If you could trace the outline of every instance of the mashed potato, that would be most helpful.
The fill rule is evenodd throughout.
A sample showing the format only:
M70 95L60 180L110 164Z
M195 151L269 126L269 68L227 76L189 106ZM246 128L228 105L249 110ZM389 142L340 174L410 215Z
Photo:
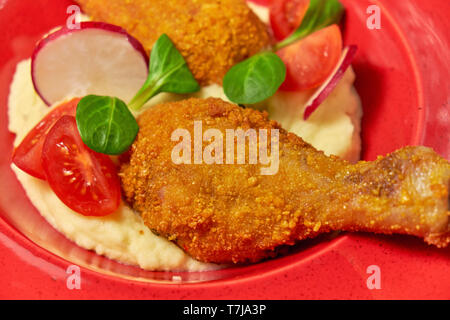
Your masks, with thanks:
M147 270L200 271L217 269L222 266L198 262L186 254L174 244L152 233L144 224L140 216L123 202L115 214L104 217L87 217L79 214L66 207L56 196L45 181L38 180L12 165L13 169L32 203L52 226L78 245L82 247L123 263L135 265ZM359 98L353 87L354 75L351 68L330 96L311 117L307 122L302 120L304 104L313 92L291 93L278 93L267 101L256 107L268 110L270 118L279 121L284 128L297 134L326 154L334 154L352 161L358 160L360 149L360 128L361 108ZM30 60L25 60L18 64L11 87L9 99L9 130L16 134L15 145L18 145L29 131L50 109L46 106L35 92L32 84L30 72ZM216 84L204 88L193 96L204 98L212 96L227 100L221 87ZM168 94L160 94L147 103L146 108L165 101L179 100L188 96ZM263 21L267 21L267 9L256 7L257 13Z
M270 118L279 122L283 128L296 134L315 147L316 149L324 151L328 155L336 155L351 162L359 161L361 148L361 140L360 135L362 111L360 99L353 86L355 78L354 72L350 67L346 72L336 88L330 95L309 118L306 122L303 119L303 115L307 102L313 91L305 92L278 92L266 102L266 108L269 113Z
M200 271L220 268L216 265L201 263L191 258L173 243L152 233L144 224L140 216L123 203L115 213L105 217L86 217L73 211L63 204L53 192L46 182L35 178L23 172L13 165L13 169L32 203L52 226L78 245L89 250L93 250L97 253L127 264L137 265L144 269L153 270ZM9 130L16 134L15 146L19 144L23 138L49 110L35 92L32 84L30 72L30 59L18 64L16 72L11 86L9 100Z
M52 191L46 182L32 177L13 166L13 169L32 203L53 227L80 246L124 263L136 265L148 270L170 270L199 271L216 269L221 266L201 263L191 258L175 245L164 238L154 235L144 224L140 216L123 203L117 212L105 217L86 217L74 212L63 204ZM359 119L360 109L358 97L352 89L353 76L350 72L329 98L311 118L310 122L305 123L292 113L301 111L297 104L307 100L308 93L277 94L268 101L268 109L272 117L280 121L287 128L304 137L322 150L341 155L352 154L356 159L359 148ZM16 134L15 146L19 144L32 127L50 110L35 93L30 76L30 59L18 64L9 96L9 130ZM225 98L221 87L214 85L203 89L195 96L202 97L213 96ZM179 99L182 97L169 94L163 94L151 100L147 106L169 100Z

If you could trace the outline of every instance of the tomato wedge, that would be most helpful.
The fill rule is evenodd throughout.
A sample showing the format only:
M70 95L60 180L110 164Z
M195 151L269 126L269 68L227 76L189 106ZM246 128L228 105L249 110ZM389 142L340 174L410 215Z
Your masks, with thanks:
M335 24L318 31L276 52L286 65L287 71L286 80L279 89L286 91L301 91L317 87L327 79L339 61L342 51L342 36L338 25Z
M104 216L116 211L120 203L120 183L116 168L109 156L95 152L87 147L83 142L78 130L75 117L66 115L59 119L47 134L42 151L42 165L47 180L51 188L64 204L73 210L85 216Z
M80 100L78 97L58 106L48 114L30 131L17 148L13 151L12 161L16 166L25 172L39 179L45 180L45 175L41 163L42 148L48 131L52 128L55 122L65 115L71 115L75 116L77 105Z
M269 12L270 23L272 28L275 39L279 41L284 39L300 26L302 20L309 6L310 0L273 0L270 5Z

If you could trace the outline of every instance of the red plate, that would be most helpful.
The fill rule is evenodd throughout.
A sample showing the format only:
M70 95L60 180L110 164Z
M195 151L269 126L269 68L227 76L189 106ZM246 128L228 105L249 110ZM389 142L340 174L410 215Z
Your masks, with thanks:
M203 273L176 273L144 271L136 267L125 266L78 247L48 225L30 203L10 168L10 161L13 136L7 129L7 98L10 84L17 62L30 56L36 41L51 28L64 23L67 18L66 9L72 2L65 0L0 0L0 129L0 277L0 298L67 298L96 299L120 298L195 299L270 299L365 298L369 299L416 298L450 299L450 248L440 250L425 244L420 240L405 236L378 236L370 234L343 234L333 239L327 238L304 242L285 256L250 266ZM450 2L439 0L410 0L406 1L374 0L342 0L347 9L345 25L345 43L358 45L360 50L354 65L357 76L356 87L362 98L364 108L363 131L363 158L369 160L406 145L424 145L432 147L446 158L450 158L449 104L450 52L450 24L447 15L450 11ZM81 290L69 290L66 285L68 267L73 264L81 265ZM381 8L381 30L370 30L366 27L367 9L373 3ZM367 288L367 268L372 265L379 265L381 273L381 290ZM173 275L181 277L181 282L172 282Z

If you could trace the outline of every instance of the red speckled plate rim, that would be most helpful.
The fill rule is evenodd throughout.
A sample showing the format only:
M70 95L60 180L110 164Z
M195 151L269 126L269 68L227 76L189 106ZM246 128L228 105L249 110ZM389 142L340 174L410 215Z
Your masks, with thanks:
M67 268L71 263L37 246L5 221L0 218L0 298L114 299L350 299L450 299L450 250L440 250L424 245L421 241L409 237L393 236L373 236L366 234L346 234L320 247L311 254L298 260L287 258L288 263L277 265L277 259L259 266L247 273L222 280L190 284L147 283L114 277L84 268L81 269L81 290L71 290L66 287ZM438 0L423 1L417 0L393 2L360 0L366 5L377 4L382 8L385 17L397 31L413 70L418 104L420 106L414 126L411 144L422 144L432 147L448 159L450 154L449 142L450 134L447 126L449 119L449 95L447 81L450 75L448 61L450 39L449 34L450 25L445 15L450 8L447 4ZM367 286L367 268L372 265L380 266L381 273L381 290L370 290ZM435 43L438 55L432 50L422 50L424 38L420 38L420 31L424 28L442 38ZM11 75L1 69L0 76L0 98L4 103ZM54 1L38 0L47 4L50 12L54 6ZM0 10L8 5L8 1L0 0ZM7 126L7 119L1 119L0 126ZM402 19L408 13L412 19ZM350 1L343 1L346 5L351 6ZM413 15L410 10L420 10Z

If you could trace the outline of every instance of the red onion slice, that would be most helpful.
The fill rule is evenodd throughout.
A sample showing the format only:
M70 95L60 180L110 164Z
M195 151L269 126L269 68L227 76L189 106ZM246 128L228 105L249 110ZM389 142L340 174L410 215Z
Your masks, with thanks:
M330 94L335 88L345 73L348 68L351 64L355 56L358 49L357 45L351 45L344 48L340 59L336 67L331 74L327 79L316 91L311 97L306 104L306 106L303 117L306 121L310 116Z

